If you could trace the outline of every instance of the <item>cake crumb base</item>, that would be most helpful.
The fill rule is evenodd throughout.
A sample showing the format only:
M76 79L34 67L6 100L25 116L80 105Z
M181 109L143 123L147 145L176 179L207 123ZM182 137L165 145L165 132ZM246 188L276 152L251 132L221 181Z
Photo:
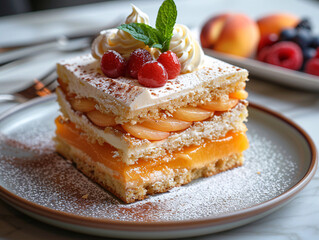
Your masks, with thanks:
M175 187L187 184L193 180L204 177L208 177L243 165L244 158L242 153L237 153L221 159L215 159L201 168L184 169L174 169L174 171L164 179L160 181L146 182L140 185L128 186L128 185L113 177L111 170L107 169L103 164L91 160L89 156L79 149L67 144L63 139L57 136L54 139L57 152L62 155L67 159L72 161L77 166L75 167L92 180L97 183L117 197L126 203L132 203L136 201L145 199L150 195L166 192Z

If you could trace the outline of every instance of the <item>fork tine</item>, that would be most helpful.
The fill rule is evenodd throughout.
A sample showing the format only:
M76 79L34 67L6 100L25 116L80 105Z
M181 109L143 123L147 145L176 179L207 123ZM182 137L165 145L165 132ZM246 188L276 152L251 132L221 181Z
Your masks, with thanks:
M55 68L56 67L52 68L48 71L41 77L38 79L34 79L34 84L20 91L15 93L14 95L19 96L21 96L27 99L31 99L39 96L43 96L47 95L51 93L49 89L46 88L46 86L51 84L52 82L56 80L56 76L54 75L52 74L55 73Z
M46 86L48 87L46 87L49 91L54 92L56 88L58 85L57 80L56 82L56 78L55 80L51 82L51 83Z
M46 78L50 81L46 81L45 85L41 84L43 85L41 87L37 89L37 94L40 96L44 96L49 94L53 92L54 92L57 85L57 77L56 75L51 73L52 74L48 77Z
M38 79L36 79L40 82L44 83L46 79L47 80L51 75L55 74L56 70L56 67L55 66L48 71L42 76ZM50 80L50 82L49 85L51 82Z
M52 72L50 76L45 79L47 81L43 81L44 85L44 87L47 87L52 83L57 80L57 76L55 72Z

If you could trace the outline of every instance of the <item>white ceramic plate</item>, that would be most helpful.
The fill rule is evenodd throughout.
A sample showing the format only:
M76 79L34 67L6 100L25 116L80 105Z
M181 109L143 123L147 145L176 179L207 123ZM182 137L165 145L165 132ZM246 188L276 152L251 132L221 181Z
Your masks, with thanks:
M248 136L250 140L250 148L245 153L245 162L244 166L204 179L199 179L182 187L176 188L167 193L155 195L143 201L131 204L124 204L88 179L74 168L72 164L55 153L52 138L54 134L54 120L58 113L58 106L53 95L48 97L37 99L19 106L0 117L0 195L2 199L21 211L41 221L63 228L83 233L111 237L134 238L167 238L188 237L212 233L234 228L254 221L270 213L283 206L309 182L314 175L317 163L315 146L307 134L293 122L276 113L255 105L249 106Z
M319 77L305 73L291 70L262 62L253 59L240 57L221 53L209 49L205 49L205 54L216 58L234 65L244 68L248 70L250 75L256 77L279 84L299 89L306 90L315 91L319 91Z

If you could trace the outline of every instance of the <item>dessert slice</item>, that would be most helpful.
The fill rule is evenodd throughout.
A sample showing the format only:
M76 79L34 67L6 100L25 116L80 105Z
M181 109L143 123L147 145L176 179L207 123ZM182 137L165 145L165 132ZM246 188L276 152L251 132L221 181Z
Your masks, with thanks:
M168 81L164 87L158 88L147 88L139 85L137 81L131 78L121 77L114 79L106 77L100 70L99 62L90 55L86 55L58 63L57 68L60 86L57 90L58 101L64 116L78 126L81 130L87 134L90 141L96 141L101 144L107 143L116 149L116 155L120 156L122 161L128 164L133 164L140 158L152 159L181 149L186 146L203 144L203 139L210 140L225 136L228 131L241 131L246 130L243 121L247 118L247 113L244 88L247 77L247 71L206 56L202 67L194 72L180 75L176 78Z
M247 116L246 93L243 89L248 76L246 71L211 58L205 56L205 64L199 69L191 73L180 75L161 88L152 89L139 86L136 80L123 77L112 79L105 76L100 71L98 61L88 55L65 61L58 64L58 71L60 86L57 90L58 101L63 115L56 122L57 126L56 147L58 152L75 162L78 169L126 202L132 202L153 193L164 192L173 187L189 182L194 179L208 176L242 165L243 159L242 152L249 146L245 134L246 128L243 123Z
M91 54L59 62L57 66L60 86L56 90L62 116L56 118L56 151L75 163L77 168L90 178L123 200L128 203L144 199L147 195L167 191L171 188L185 184L197 178L209 176L243 165L243 151L248 148L248 141L245 133L247 129L244 123L247 117L247 92L244 90L248 75L247 71L204 55L201 49L185 26L176 24L168 47L170 51L166 51L162 54L155 49L134 38L124 30L114 29L101 32L100 36L94 41ZM133 13L126 19L126 24L137 23L148 23L148 17L133 5ZM136 52L150 54L151 58L159 61L147 61L139 66L141 59L132 61L138 57L128 57L127 51L132 52L131 56L135 54L136 46L145 48ZM123 76L123 69L118 71L118 63L122 64L125 58L128 62L127 67L133 74L129 73L131 77ZM107 53L113 61L105 61ZM167 0L163 3L171 5L172 1ZM161 83L161 87L151 88L155 82L156 87ZM158 72L163 71L158 82ZM146 65L152 70L144 70ZM123 47L129 41L131 45ZM176 69L182 73L176 74Z

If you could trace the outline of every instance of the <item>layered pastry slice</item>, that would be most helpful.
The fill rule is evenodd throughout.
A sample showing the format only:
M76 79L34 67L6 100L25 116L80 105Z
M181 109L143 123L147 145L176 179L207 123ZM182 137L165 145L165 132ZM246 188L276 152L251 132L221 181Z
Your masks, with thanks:
M170 49L177 55L181 64L181 73L173 79L168 79L164 86L156 88L145 87L132 77L122 76L116 78L108 77L102 72L99 51L106 51L102 48L94 46L91 54L59 62L57 68L60 85L56 91L62 115L56 119L56 151L75 163L76 167L91 179L99 184L127 203L143 199L148 195L167 191L173 187L179 186L201 177L206 177L243 165L243 151L248 148L248 141L245 133L247 129L244 123L247 117L247 107L245 85L248 75L247 71L204 55L194 40L190 49L197 52L193 53L182 48L174 48L174 41L181 37L179 30L187 28L181 25L175 27ZM125 35L121 30L112 30L114 35L104 31L98 39L106 38L107 44L120 34ZM133 8L133 13L137 14L134 21L141 21L143 15ZM179 45L189 41L184 34ZM152 53L152 49L145 48ZM186 59L184 53L189 55ZM118 50L123 50L121 45Z
M243 151L249 146L245 134L246 128L243 123L247 116L247 102L243 100L246 96L244 88L247 77L246 71L211 58L206 57L204 66L200 69L191 73L181 75L167 83L164 87L152 89L139 86L136 80L122 77L115 79L105 77L100 71L98 62L92 56L78 57L58 64L59 86L57 90L58 101L63 115L56 120L57 129L55 138L57 151L75 163L78 169L126 202L132 202L138 199L143 199L146 195L166 191L172 187L187 183L196 178L205 177L242 165L243 161Z

